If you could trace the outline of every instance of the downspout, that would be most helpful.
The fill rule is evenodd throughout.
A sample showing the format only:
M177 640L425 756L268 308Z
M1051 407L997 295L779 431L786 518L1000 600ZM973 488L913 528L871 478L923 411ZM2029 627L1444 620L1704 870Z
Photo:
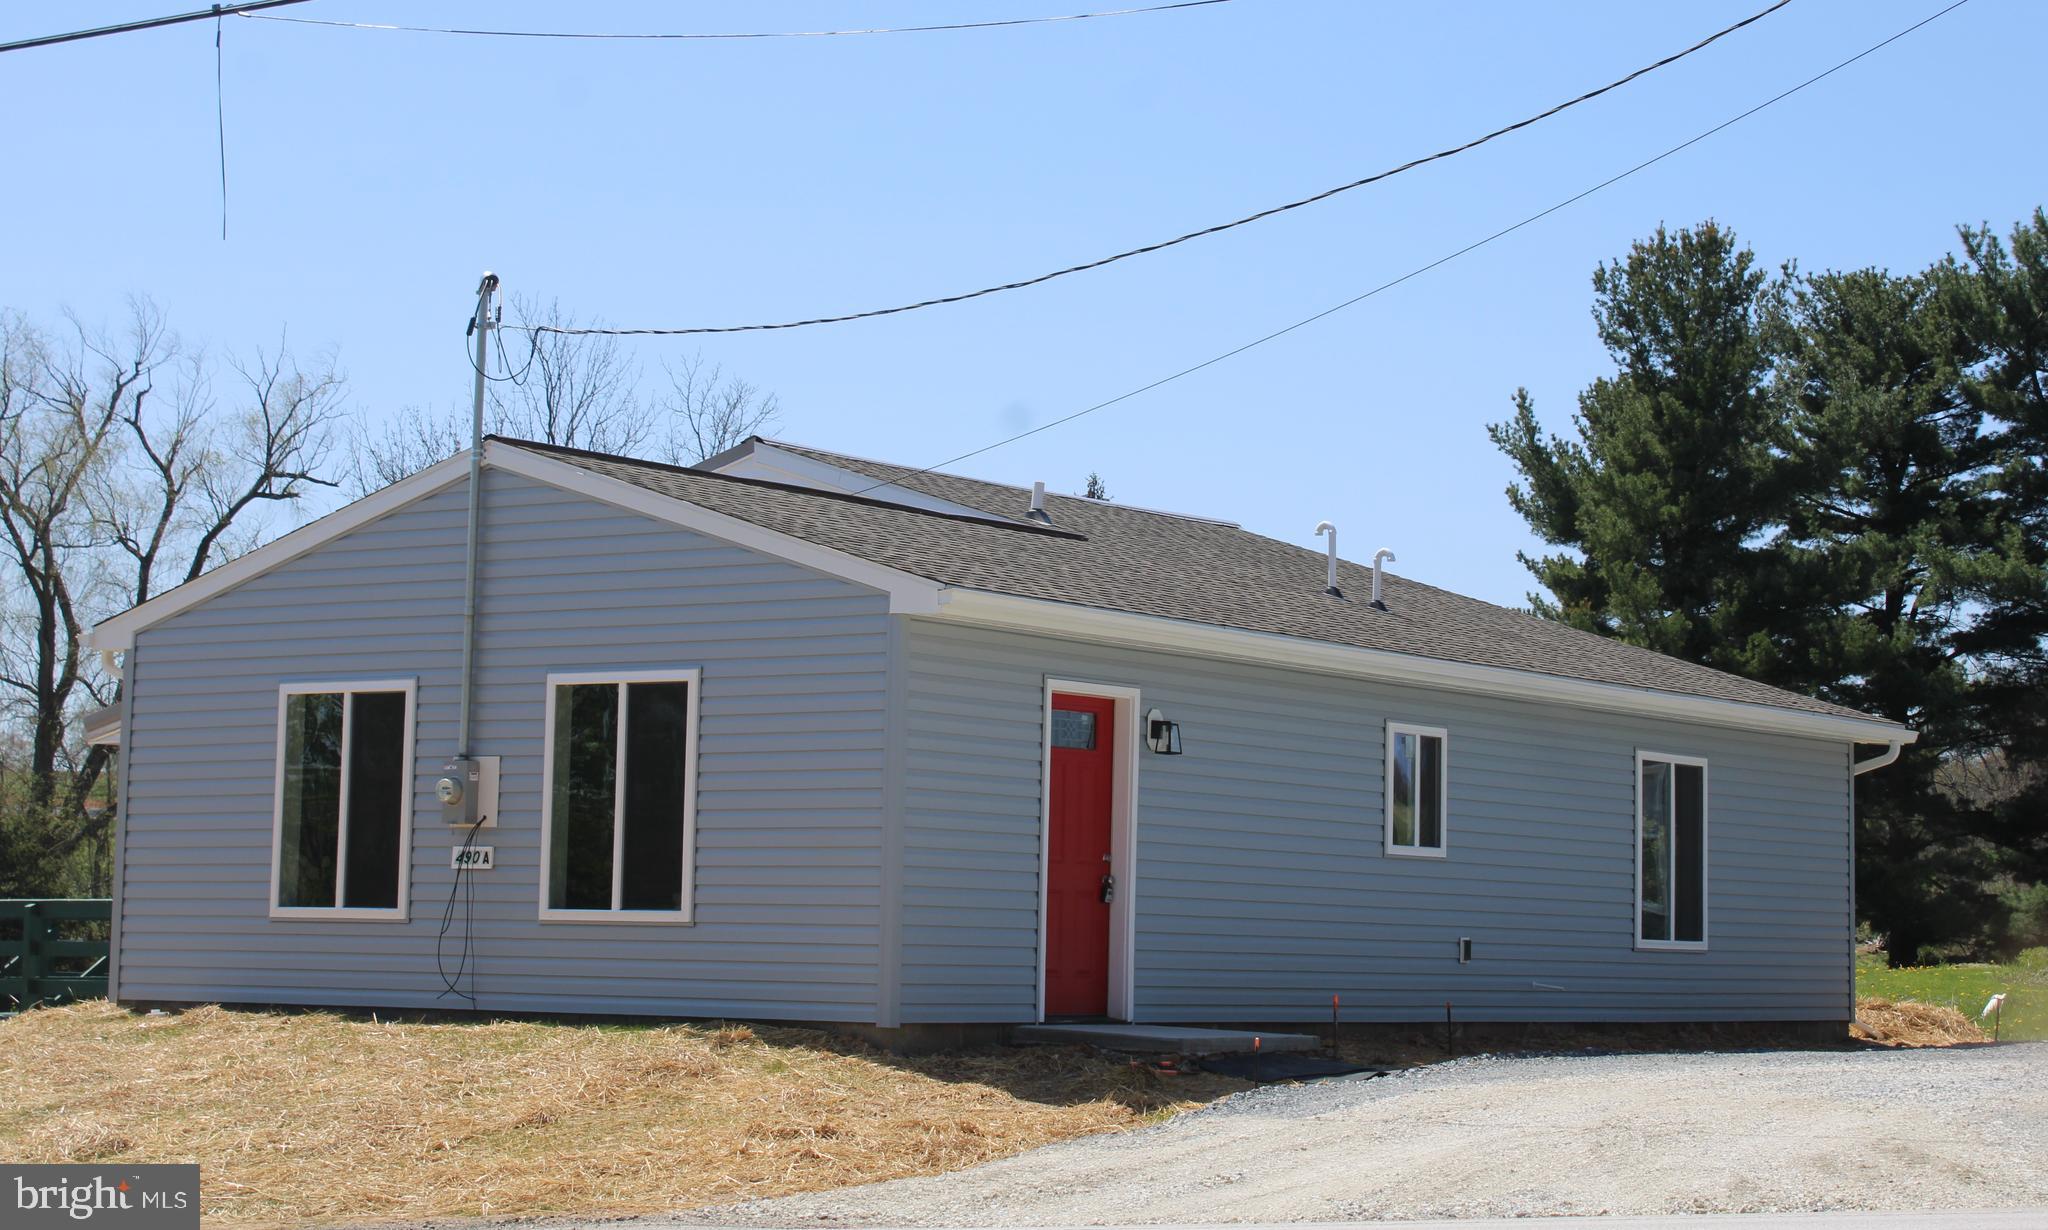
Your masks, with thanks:
M457 757L467 758L471 753L470 735L473 697L473 664L475 655L481 489L480 485L488 337L493 325L492 300L499 283L496 274L484 272L478 290L478 305L470 330L475 340L472 440L468 465L468 497L459 716Z
M1850 751L1852 779L1849 790L1849 854L1848 863L1849 885L1849 1000L1848 1009L1851 1022L1855 1022L1858 998L1856 980L1857 886L1855 840L1857 831L1854 778L1868 772L1894 763L1900 756L1905 741L1894 739L1883 753L1867 759L1855 760L1853 743Z

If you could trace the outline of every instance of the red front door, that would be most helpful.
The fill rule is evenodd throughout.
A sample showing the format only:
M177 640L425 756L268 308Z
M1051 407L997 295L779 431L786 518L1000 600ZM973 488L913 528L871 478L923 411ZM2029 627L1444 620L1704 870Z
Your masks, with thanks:
M1066 694L1054 694L1052 712L1046 928L1045 1011L1049 1017L1103 1016L1107 1014L1111 905L1104 901L1105 876L1110 874L1115 733L1115 700Z

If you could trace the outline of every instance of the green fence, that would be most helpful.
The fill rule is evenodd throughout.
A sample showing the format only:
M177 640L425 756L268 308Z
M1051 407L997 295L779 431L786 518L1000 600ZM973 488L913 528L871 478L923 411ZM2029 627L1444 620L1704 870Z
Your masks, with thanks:
M0 1013L18 1012L37 1004L103 997L107 994L111 902L103 899L0 900Z

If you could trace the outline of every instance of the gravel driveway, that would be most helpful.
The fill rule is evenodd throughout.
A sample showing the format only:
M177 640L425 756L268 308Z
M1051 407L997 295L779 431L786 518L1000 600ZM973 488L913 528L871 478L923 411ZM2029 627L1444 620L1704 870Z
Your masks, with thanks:
M703 1210L653 1224L985 1226L1312 1221L1584 1214L2033 1207L2048 1204L2048 1043L1972 1049L1469 1058L1379 1078L1260 1088L1142 1131L1070 1142L952 1174Z

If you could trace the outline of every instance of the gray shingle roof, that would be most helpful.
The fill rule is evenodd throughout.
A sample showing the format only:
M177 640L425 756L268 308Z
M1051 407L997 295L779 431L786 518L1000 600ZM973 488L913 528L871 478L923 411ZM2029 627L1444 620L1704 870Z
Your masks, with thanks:
M1049 529L1024 518L1029 489L947 474L928 473L775 441L772 446L989 513L1000 521L923 511L868 498L513 440L502 442L942 584L1445 660L1841 717L1867 718L1851 710L1387 573L1384 611L1370 606L1370 567L1340 562L1341 599L1324 593L1325 557L1321 551L1256 535L1237 526L1048 493Z

